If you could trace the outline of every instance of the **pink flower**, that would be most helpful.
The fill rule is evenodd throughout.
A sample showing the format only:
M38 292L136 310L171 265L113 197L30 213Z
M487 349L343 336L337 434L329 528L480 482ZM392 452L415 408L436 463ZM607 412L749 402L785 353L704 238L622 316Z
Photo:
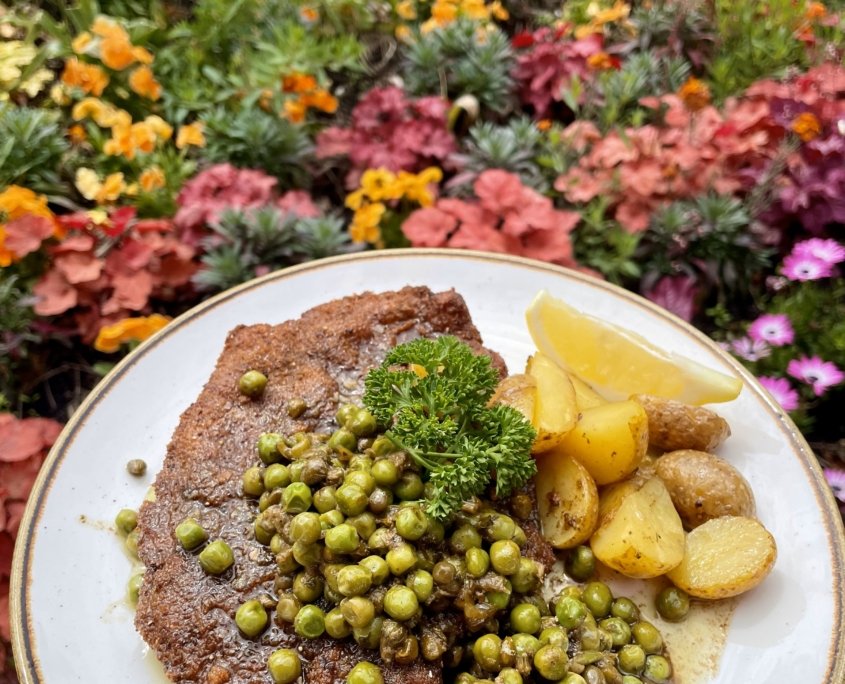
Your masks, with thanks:
M698 291L695 278L687 275L667 276L660 279L655 286L644 294L647 298L688 322L692 320L696 308L695 302Z
M832 265L811 256L802 256L792 253L785 258L782 269L783 274L791 280L798 281L807 281L816 280L832 276Z
M845 379L845 374L833 363L824 361L817 356L811 357L802 356L798 359L791 360L787 367L787 373L797 379L811 385L816 396L822 396L829 387L839 384Z
M839 263L845 261L845 246L832 239L813 238L796 243L793 248L792 254L800 258L811 258L822 262L829 265L834 265Z
M750 338L756 342L764 342L777 347L792 343L794 339L794 331L791 325L789 317L784 314L764 314L755 320L750 326L748 332Z
M743 337L733 341L731 344L731 350L739 357L751 362L757 361L770 355L770 349L767 343L762 340L753 340L747 337Z
M798 408L799 399L798 394L791 386L787 379L767 376L763 376L756 378L759 382L766 390L770 392L775 399L785 411L792 411Z
M826 479L831 488L836 499L845 504L845 470L837 468L825 468L823 471Z
M314 203L310 195L305 190L291 190L282 195L278 200L276 204L281 209L294 214L302 218L313 218L321 215L321 211Z

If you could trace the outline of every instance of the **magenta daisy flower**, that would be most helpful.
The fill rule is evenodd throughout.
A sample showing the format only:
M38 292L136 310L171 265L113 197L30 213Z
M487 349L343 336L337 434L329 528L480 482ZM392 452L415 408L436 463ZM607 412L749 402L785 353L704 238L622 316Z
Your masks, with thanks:
M837 468L825 468L823 471L826 478L832 490L835 497L841 502L845 503L845 470Z
M757 379L764 388L768 390L785 411L792 411L798 408L799 400L798 394L796 390L792 388L788 380L784 378L773 377L769 376L760 376Z
M767 343L762 340L753 340L747 337L735 339L731 344L731 349L735 355L747 361L754 362L766 357L770 355L770 349Z
M845 246L832 239L811 238L797 243L793 246L792 254L800 258L810 257L830 265L838 264L845 261Z
M789 317L784 314L764 314L755 320L750 326L748 332L751 339L757 342L764 342L772 346L781 346L792 343L794 339L794 332Z
M845 374L833 363L824 361L817 356L811 357L802 356L798 359L791 360L787 367L787 373L797 379L811 385L816 396L822 396L829 387L839 384L845 379Z
M785 276L791 280L796 281L806 281L815 280L828 277L832 275L832 265L811 256L801 256L794 254L790 254L784 260L782 271Z

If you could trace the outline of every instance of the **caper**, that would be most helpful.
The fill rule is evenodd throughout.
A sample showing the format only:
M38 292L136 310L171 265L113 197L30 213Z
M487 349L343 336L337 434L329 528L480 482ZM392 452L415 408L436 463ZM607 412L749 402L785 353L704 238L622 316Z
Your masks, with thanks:
M588 612L586 605L579 600L571 596L564 596L557 601L555 608L555 612L557 619L561 626L567 629L573 629L581 625L584 621Z
M266 520L263 514L259 514L256 518L253 524L253 530L256 540L263 545L269 545L275 535L275 530Z
M288 416L294 419L299 418L307 409L307 404L303 399L299 398L289 400L286 404L285 409Z
M648 655L646 659L643 675L648 679L656 684L662 684L670 679L672 673L672 669L670 663L665 657L658 655Z
M663 641L659 632L651 623L644 621L637 621L632 628L632 633L635 641L642 647L646 654L658 654L662 652L663 646Z
M518 546L515 542L508 540L501 540L495 542L491 545L489 553L492 567L498 573L502 575L512 575L519 569L520 551Z
M265 488L262 471L258 466L248 468L243 474L242 479L242 488L244 496L257 497L264 493Z
M454 582L457 575L457 571L454 564L447 560L441 560L435 564L432 573L434 581L440 586L446 587Z
M331 436L328 442L329 447L337 451L344 451L351 452L356 448L357 442L356 436L349 430L342 427L335 431Z
M288 623L292 623L302 606L301 602L291 593L284 593L279 596L276 607L276 615L279 620Z
M335 496L339 510L348 516L358 515L366 510L369 502L368 495L358 485L351 483L344 483L337 491Z
M312 456L301 461L302 465L298 480L312 487L321 483L326 479L328 472L328 465L324 458L320 456Z
M343 567L337 574L337 587L339 592L346 597L364 595L370 589L373 579L372 572L367 568L359 564Z
M674 586L670 586L661 590L658 594L655 600L657 610L660 615L665 619L672 622L678 622L686 618L689 612L690 606L689 594Z
M378 555L371 555L361 560L358 564L370 570L373 584L378 585L382 584L390 575L390 570L386 561Z
M123 535L127 535L135 529L137 525L137 514L133 509L124 508L119 511L115 518L115 524L118 531Z
M365 628L373 622L375 615L375 608L372 601L362 596L346 597L340 604L340 609L344 618L353 629L358 629Z
M240 377L238 383L238 388L240 393L246 396L254 399L259 397L264 393L268 380L264 374L256 370L249 370Z
M293 593L297 599L303 603L310 603L314 602L322 595L324 583L322 578L318 574L310 572L300 572L295 576L292 587Z
M259 511L263 512L272 506L281 503L283 496L283 489L275 489L271 491L266 491L259 497Z
M365 627L357 628L353 627L353 637L358 644L363 648L369 649L373 650L379 648L381 637L385 620L382 616L377 616Z
M283 436L277 433L264 433L259 436L257 444L258 455L262 462L267 465L281 461L281 455L278 449L280 444L284 445L284 440Z
M500 657L502 646L502 640L498 635L490 633L479 637L475 642L472 649L474 658L477 664L483 669L489 672L498 672L501 668L500 661Z
M347 523L343 523L326 531L325 536L325 546L335 553L344 554L351 553L356 550L359 544L359 538L357 532L353 526Z
M217 575L221 574L230 568L234 562L234 556L232 551L228 544L222 540L216 540L205 547L198 557L200 565L206 573Z
M535 606L527 603L523 603L516 606L511 610L510 617L510 627L515 632L534 634L540 630L541 615L539 609Z
M366 437L372 435L376 429L376 420L372 413L366 409L361 408L351 415L344 426L357 437Z
M423 496L424 490L423 482L418 474L410 471L403 472L394 486L393 490L395 494L399 499L407 501L418 500Z
M304 433L296 433L290 442L289 451L290 458L295 459L301 459L312 447L313 441L311 435Z
M253 638L259 635L266 628L268 621L268 617L265 608L258 599L252 599L242 604L237 610L235 616L235 620L236 624L242 633L249 638Z
M512 540L514 534L516 530L515 522L509 516L502 514L498 514L493 517L487 530L487 536L491 541L506 540Z
M600 628L610 634L613 647L618 648L630 642L632 634L630 626L623 620L617 617L608 617L599 623Z
M384 684L384 680L380 669L377 665L367 662L358 662L349 673L346 680L346 684Z
M326 633L331 637L337 639L344 639L352 633L352 628L343 616L340 608L336 607L329 611L325 616L324 622Z
M276 555L277 573L288 575L298 570L298 564L294 557L292 547L285 545Z
M629 624L632 624L639 619L639 610L634 602L630 599L626 597L620 597L613 600L611 608L611 615L622 619Z
M642 647L637 644L626 644L618 651L618 665L623 672L634 674L640 674L645 666L646 654Z
M392 491L377 487L369 496L368 508L372 513L377 514L384 513L393 502L393 495Z
M386 559L392 575L401 575L413 568L417 561L417 556L413 547L406 543L401 543L388 551L386 555Z
M294 628L297 634L306 638L316 638L323 634L325 630L324 613L317 605L303 605L298 612L294 620Z
M607 616L610 612L613 598L609 588L604 582L590 582L582 589L582 601L590 611L594 617L598 618Z
M409 575L406 580L406 584L415 594L420 602L425 602L430 598L433 592L434 581L432 575L427 571L419 568Z
M135 477L141 477L146 473L147 465L143 459L132 459L127 462L126 468L129 474Z
M268 663L268 668L272 677L274 684L292 684L300 678L301 674L301 663L300 658L296 651L292 649L280 649L275 651L269 656Z
M580 582L585 582L595 573L595 557L590 547L585 545L580 545L570 551L565 562L565 569L568 575L573 579Z
M382 527L377 529L367 540L367 547L372 551L386 551L392 543L392 533L390 529Z
M425 513L417 506L408 506L400 510L397 514L395 520L395 524L396 532L405 539L415 541L421 538L427 530L428 526L428 519Z
M302 476L305 466L305 461L300 459L291 463L288 468L290 477L292 482L297 483L303 482Z
M144 575L143 571L132 575L129 580L127 586L127 593L128 599L131 605L137 604L141 587L143 583Z
M283 490L282 499L285 511L289 513L299 513L307 511L310 508L312 500L311 491L307 484L300 482L293 482Z
M535 590L540 585L540 568L536 561L530 558L525 557L521 557L517 571L510 577L514 590L519 593L528 594Z
M465 560L467 571L473 577L479 578L486 574L489 568L490 560L488 553L480 548L474 547L467 550L465 556Z
M278 463L273 463L264 470L263 479L265 489L270 490L287 486L291 481L289 471L285 465Z
M534 655L534 666L538 673L547 680L558 681L567 674L568 660L565 650L559 647L551 645L542 646Z

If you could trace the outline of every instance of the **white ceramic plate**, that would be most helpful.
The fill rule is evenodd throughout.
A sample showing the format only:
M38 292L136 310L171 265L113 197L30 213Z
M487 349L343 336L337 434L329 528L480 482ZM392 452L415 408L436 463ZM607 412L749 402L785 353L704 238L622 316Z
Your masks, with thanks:
M735 433L719 452L743 471L756 493L759 516L778 541L779 555L775 569L762 585L742 598L732 619L717 673L704 680L729 684L796 682L803 684L839 684L845 680L845 665L840 657L845 643L842 620L844 539L840 517L813 456L793 424L742 367L696 330L641 298L597 280L542 263L494 255L448 250L379 251L316 262L279 272L221 294L182 316L124 360L92 393L63 431L38 479L24 518L14 560L11 603L14 653L24 684L127 683L162 681L132 624L132 614L123 601L130 564L111 528L114 515L123 506L137 506L162 462L165 448L181 414L197 396L212 371L228 330L239 324L279 323L329 299L366 290L381 291L412 284L459 291L464 297L487 346L500 351L512 369L521 369L532 345L524 323L523 313L537 291L543 288L586 311L636 330L667 350L691 356L716 369L742 375L746 384L738 400L718 407ZM148 476L140 479L127 476L124 465L131 458L144 458L149 465Z

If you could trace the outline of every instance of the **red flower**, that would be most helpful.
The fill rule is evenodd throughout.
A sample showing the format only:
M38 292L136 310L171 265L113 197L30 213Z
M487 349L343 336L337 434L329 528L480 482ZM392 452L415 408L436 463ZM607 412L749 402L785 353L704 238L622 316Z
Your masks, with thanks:
M514 35L511 41L512 48L521 49L531 47L535 42L534 36L529 32L524 31Z

